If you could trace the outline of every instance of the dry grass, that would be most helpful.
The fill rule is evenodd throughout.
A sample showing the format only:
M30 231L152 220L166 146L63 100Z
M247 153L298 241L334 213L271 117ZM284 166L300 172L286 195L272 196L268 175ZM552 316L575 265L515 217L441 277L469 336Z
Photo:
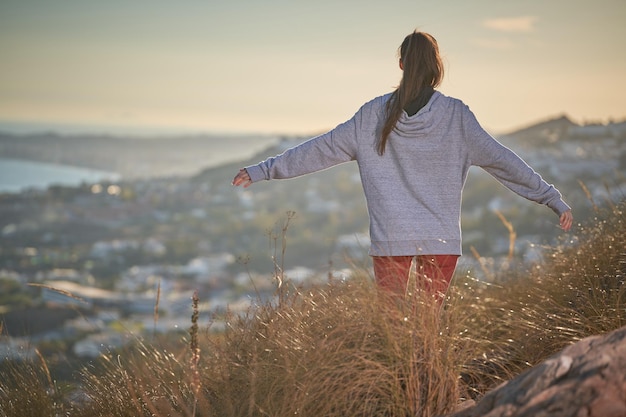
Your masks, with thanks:
M561 245L553 248L544 248L545 261L528 269L497 274L497 279L489 284L466 279L461 290L468 308L474 315L469 335L473 338L492 341L488 350L472 366L478 364L494 376L492 384L504 378L508 378L507 373L517 374L528 367L540 362L569 344L591 335L604 333L626 325L626 217L624 213L626 202L597 212L597 217L587 226L578 226L575 237L565 238Z
M399 416L412 415L435 416L454 409L459 398L458 376L460 371L458 357L462 350L455 341L455 333L446 311L440 311L434 300L424 299L415 295L400 303L390 300L381 300L370 282L362 279L356 279L349 282L292 294L280 308L265 305L244 318L232 317L228 330L218 342L208 347L213 356L206 361L207 371L220 369L204 384L213 395L214 415L227 416L253 415L356 416Z
M120 354L110 354L102 357L102 369L85 371L83 383L83 389L87 396L84 402L72 410L71 416L97 417L124 416L132 417L143 416L192 416L196 403L190 377L189 362L185 360L186 355L176 355L164 349L140 343ZM197 401L201 406L204 401Z
M565 242L549 251L544 262L531 268L504 273L492 271L496 279L488 284L468 276L457 277L443 307L413 291L402 301L382 298L365 272L354 271L357 276L346 282L333 281L322 287L303 289L293 288L277 266L278 302L259 305L243 316L228 315L226 330L218 334L205 331L198 326L197 306L193 310L190 339L169 347L138 342L134 347L103 357L100 368L85 370L82 388L88 399L63 409L68 416L327 416L438 416L452 411L466 398L480 398L487 390L581 338L625 326L626 224L623 203L599 213L593 224L577 229L575 242ZM23 416L23 410L40 407L44 416L59 413L59 401L40 363L24 363L0 383L1 417ZM280 256L284 255L284 239L281 244Z
M4 364L0 372L0 417L22 416L43 417L54 416L67 409L69 405L62 389L52 380L46 363L37 350L37 360L23 362L18 365L14 364Z

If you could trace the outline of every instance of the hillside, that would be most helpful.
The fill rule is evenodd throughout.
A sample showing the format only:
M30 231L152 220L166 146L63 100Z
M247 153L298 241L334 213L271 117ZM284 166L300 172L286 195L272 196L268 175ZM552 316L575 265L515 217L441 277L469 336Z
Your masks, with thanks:
M4 378L0 379L0 415L8 417L64 415L73 417L150 416L335 416L409 416L442 417L578 415L613 417L624 416L623 375L626 321L623 244L625 236L624 203L611 210L597 210L598 219L584 225L578 245L556 247L541 266L517 273L499 271L494 282L485 284L469 275L457 277L442 308L418 291L409 291L404 299L387 299L358 268L351 280L333 280L308 287L277 286L278 303L257 303L239 314L231 311L209 316L199 309L200 297L191 296L191 321L186 317L184 337L139 337L127 328L124 332L131 342L126 347L112 346L79 370L71 383L59 381L49 370L56 356L48 351L28 359L0 364Z

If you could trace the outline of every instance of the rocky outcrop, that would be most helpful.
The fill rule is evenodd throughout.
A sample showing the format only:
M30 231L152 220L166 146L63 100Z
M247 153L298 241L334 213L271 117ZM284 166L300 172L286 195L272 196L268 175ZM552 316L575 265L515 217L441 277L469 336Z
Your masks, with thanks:
M477 404L447 417L626 417L626 326L605 335L586 338L568 347L539 365L532 368L511 381L503 384L483 397Z

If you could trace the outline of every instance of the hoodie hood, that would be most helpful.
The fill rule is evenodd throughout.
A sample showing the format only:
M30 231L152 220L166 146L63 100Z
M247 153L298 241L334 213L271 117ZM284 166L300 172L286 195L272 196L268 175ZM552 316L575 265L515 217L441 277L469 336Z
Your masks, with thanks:
M436 118L438 111L435 110L445 106L444 96L439 91L435 91L430 99L416 114L409 116L406 111L403 111L394 129L393 133L401 137L412 137L428 135L433 129L440 122L440 118Z

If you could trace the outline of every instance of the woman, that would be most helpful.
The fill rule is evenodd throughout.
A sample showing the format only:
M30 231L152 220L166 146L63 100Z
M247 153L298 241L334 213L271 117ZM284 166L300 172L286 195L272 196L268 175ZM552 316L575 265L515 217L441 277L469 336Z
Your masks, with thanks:
M399 50L399 64L403 74L400 84L395 91L376 98L363 105L351 119L322 135L315 137L276 156L240 170L233 180L233 185L247 187L260 180L291 178L318 171L349 161L357 161L370 219L371 254L376 281L380 288L397 293L405 293L411 264L414 259L425 290L442 298L451 281L461 249L460 215L462 191L470 166L479 166L520 196L547 206L559 216L561 229L568 231L573 221L570 207L563 201L559 191L547 183L516 154L498 142L482 128L469 108L460 100L446 96L435 90L443 79L443 67L436 40L429 34L416 31L406 37Z

